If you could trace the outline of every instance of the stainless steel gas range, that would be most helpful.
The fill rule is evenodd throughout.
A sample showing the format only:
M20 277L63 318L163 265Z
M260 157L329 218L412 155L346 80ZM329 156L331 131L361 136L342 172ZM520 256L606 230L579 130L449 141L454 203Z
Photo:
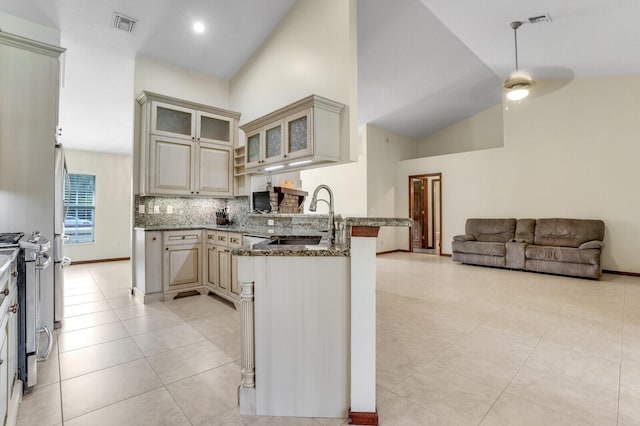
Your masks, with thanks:
M53 260L47 252L51 249L51 242L36 231L25 239L23 233L0 234L0 248L17 247L21 249L18 256L18 304L19 308L18 343L18 377L25 385L25 389L37 385L37 374L38 362L46 360L51 350L53 342L51 331L41 318L42 302L42 289L41 272L50 266ZM47 341L44 347L40 347L40 334L46 335Z

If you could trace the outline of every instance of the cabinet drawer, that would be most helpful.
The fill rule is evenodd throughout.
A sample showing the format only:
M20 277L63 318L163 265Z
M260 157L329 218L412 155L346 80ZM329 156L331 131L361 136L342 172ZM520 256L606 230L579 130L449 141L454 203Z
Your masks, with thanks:
M220 245L227 246L229 241L228 232L220 231L215 231L215 239L214 244Z
M228 246L231 248L237 248L242 246L242 234L238 233L231 233L231 231L228 235Z
M216 232L214 231L207 231L206 234L206 244L216 244Z
M186 230L184 231L165 231L163 234L163 239L164 245L188 244L192 243L193 244L201 243L202 239L202 230Z

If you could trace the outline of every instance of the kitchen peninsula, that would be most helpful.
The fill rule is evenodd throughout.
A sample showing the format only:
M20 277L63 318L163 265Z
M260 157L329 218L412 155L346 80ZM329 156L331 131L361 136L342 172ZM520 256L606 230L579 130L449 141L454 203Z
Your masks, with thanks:
M241 288L242 347L241 355L242 379L240 391L240 414L255 415L350 418L353 424L363 424L377 418L375 402L375 240L380 226L412 226L411 219L385 218L348 218L344 219L346 237L343 244L331 245L327 242L311 245L283 245L263 243L250 248L244 247L232 251L238 258L238 278Z

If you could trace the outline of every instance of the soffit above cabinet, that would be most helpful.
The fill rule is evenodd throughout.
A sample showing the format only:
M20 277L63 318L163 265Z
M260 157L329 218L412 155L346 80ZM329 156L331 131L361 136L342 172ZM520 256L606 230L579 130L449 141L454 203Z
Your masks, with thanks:
M314 168L339 163L341 159L342 145L348 141L348 125L345 121L347 107L343 104L315 95L311 95L259 118L240 126L246 135L245 170L246 174L264 174L279 173Z

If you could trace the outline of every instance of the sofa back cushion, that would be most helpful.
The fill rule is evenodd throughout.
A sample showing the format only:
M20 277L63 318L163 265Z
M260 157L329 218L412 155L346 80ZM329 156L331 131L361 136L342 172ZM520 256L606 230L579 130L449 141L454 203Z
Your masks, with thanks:
M518 219L516 224L515 233L515 240L518 242L524 242L532 244L534 240L534 233L535 229L536 221L535 219Z
M598 220L564 219L562 218L552 218L548 219L536 219L534 244L542 246L577 247L583 243L588 241L604 239L604 221Z
M489 242L500 242L505 243L514 238L515 233L516 219L480 219L475 218L466 220L465 233L474 236L476 241Z

